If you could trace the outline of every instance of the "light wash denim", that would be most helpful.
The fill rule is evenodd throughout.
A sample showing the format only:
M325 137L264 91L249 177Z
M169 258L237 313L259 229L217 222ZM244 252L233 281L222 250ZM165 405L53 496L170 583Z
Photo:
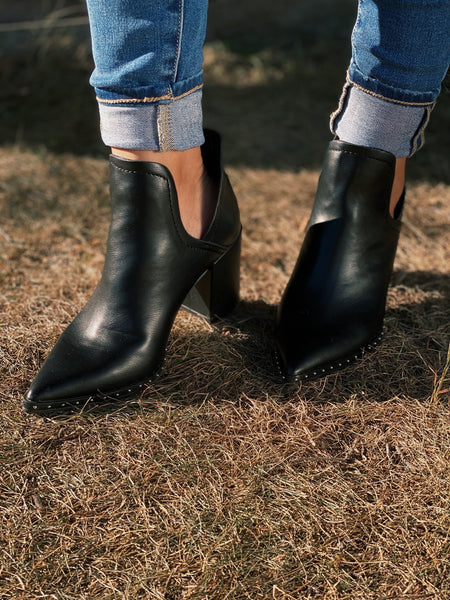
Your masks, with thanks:
M345 86L340 100L338 109L330 116L330 129L339 139L356 145L385 150L397 157L408 157L414 154L424 143L424 131L435 103L423 105L406 104L395 102L375 96L368 91L353 85L348 81Z
M379 148L390 152L399 157L410 156L424 144L424 132L450 62L450 0L359 0L357 20L352 35L352 56L338 110L331 115L330 128L342 140L359 145Z
M130 149L169 150L183 150L203 143L201 98L202 80L202 48L205 36L208 0L87 0L90 20L95 68L91 78L99 103L102 137L106 145ZM423 144L423 131L440 90L449 63L450 21L450 0L359 0L357 20L352 36L352 57L338 110L331 117L331 129L339 138L352 143L388 150L397 156L409 156Z
M201 106L203 47L206 29L208 0L87 0L95 68L90 81L95 88L100 111L102 138L106 145L128 149L183 150L203 143L202 111Z

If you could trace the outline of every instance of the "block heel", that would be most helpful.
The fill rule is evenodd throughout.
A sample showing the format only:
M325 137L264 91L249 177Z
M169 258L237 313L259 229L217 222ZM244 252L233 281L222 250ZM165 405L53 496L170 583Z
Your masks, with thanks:
M182 304L182 308L211 322L223 318L232 312L239 300L240 272L241 233L231 247L214 263L202 274L190 291Z

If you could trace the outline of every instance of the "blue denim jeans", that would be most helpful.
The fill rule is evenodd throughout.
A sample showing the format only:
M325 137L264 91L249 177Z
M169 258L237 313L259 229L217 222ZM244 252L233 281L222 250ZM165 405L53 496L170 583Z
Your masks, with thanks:
M201 98L202 82L202 49L205 37L208 0L87 0L89 15L95 69L91 77L91 83L95 88L100 111L102 138L106 145L129 149L170 150L182 150L200 145L203 141Z
M202 80L202 48L206 30L207 0L87 0L90 20L95 68L90 81L95 88L99 105L103 140L107 145L130 149L183 150L203 143L201 98ZM423 131L440 90L441 84L449 65L450 45L450 0L360 0L357 18L352 37L352 57L338 110L331 117L331 130L342 139L352 143L385 149L397 156L411 156L423 143Z
M375 147L392 152L396 157L409 156L422 146L424 141L424 130L441 88L441 84L449 66L450 54L450 0L360 0L357 18L352 37L352 56L347 75L347 80L337 111L331 115L330 128L340 139L363 146Z

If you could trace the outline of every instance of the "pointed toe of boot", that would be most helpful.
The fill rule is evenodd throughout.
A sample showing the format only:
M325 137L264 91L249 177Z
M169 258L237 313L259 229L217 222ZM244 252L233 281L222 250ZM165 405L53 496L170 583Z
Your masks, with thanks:
M276 324L276 350L278 366L284 379L297 381L310 380L333 373L347 366L378 345L382 331L387 291L393 265L400 229L400 221L390 216L389 204L395 166L395 156L382 151L355 146L334 140L330 145L321 175L313 209L299 257L278 308Z
M55 378L47 378L42 377L33 382L23 399L22 406L26 413L44 416L50 416L60 411L69 412L72 406L80 406L80 401L84 405L89 400L75 397L66 397L66 387L64 383Z
M336 327L336 323L326 323L322 322L315 327L310 327L314 320L307 320L297 317L294 328L290 322L278 323L276 341L276 357L278 370L283 380L294 382L311 381L336 373L362 357L364 353L373 349L377 346L381 338L381 331L382 321L378 324L368 324L356 319L347 318L343 327Z
M117 332L109 332L108 342L103 338L100 343L84 339L77 324L83 315L83 312L62 334L32 383L23 401L24 412L46 416L58 412L68 412L99 403L113 397L120 397L126 392L136 391L136 381L142 386L148 372L154 372L156 368L150 360L143 366L134 358L139 355L138 342L132 343L121 336L119 341Z

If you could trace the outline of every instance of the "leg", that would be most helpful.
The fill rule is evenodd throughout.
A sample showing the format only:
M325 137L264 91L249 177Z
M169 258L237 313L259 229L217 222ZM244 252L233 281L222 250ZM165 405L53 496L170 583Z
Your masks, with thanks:
M430 0L408 0L404 2L390 2L386 0L366 0L360 2L357 19L352 36L352 57L348 72L348 84L344 89L339 108L331 117L331 130L341 139L354 144L386 150L396 157L396 171L391 199L391 215L399 198L404 186L406 156L410 156L422 146L424 141L423 133L447 69L449 56L448 30L450 15L449 2Z
M112 217L102 278L88 303L62 334L33 382L24 402L25 411L41 415L66 412L139 394L145 385L156 377L162 367L166 343L177 311L182 305L196 313L209 318L220 317L232 310L239 296L240 220L236 200L228 180L221 168L219 136L213 132L203 132L201 107L202 47L206 22L206 0L166 0L159 4L145 0L88 0L96 68L90 80L96 89L100 110L103 140L113 148L110 163Z
M331 128L338 138L330 144L319 183L316 199L300 255L279 307L276 332L278 362L284 377L303 381L331 373L345 366L378 344L381 336L387 292L397 245L404 192L404 171L406 158L423 145L423 132L448 67L449 51L448 25L450 21L450 1L408 0L404 2L385 0L360 0L358 15L352 38L352 58L339 108L331 117Z
M204 168L200 147L203 142L201 99L202 73L202 49L206 28L207 0L197 0L187 3L176 0L168 0L164 8L154 8L155 3L126 0L88 1L94 56L97 66L90 80L96 90L102 125L102 136L105 144L111 146L113 155L133 160L157 162L169 168L177 189L181 217L187 231L195 237L200 237L205 233L214 212L217 190Z

